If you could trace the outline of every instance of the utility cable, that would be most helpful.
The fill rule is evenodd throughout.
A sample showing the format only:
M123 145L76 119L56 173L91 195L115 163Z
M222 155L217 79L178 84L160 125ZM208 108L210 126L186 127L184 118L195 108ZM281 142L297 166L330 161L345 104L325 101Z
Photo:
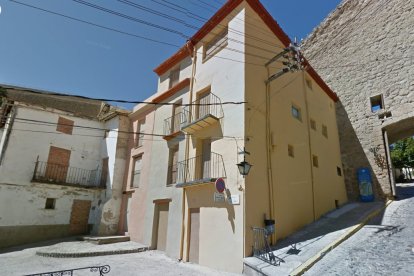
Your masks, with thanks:
M191 40L191 37L181 32L171 28L166 27L147 21L118 12L95 4L93 4L83 0L72 0L72 1L101 11L133 21L137 23L146 25L155 28L178 35L187 40ZM227 50L255 57L263 59L267 59L269 58L258 55L241 51L241 50L234 49L229 47L226 47ZM230 38L226 38L229 40L233 40L238 43L245 44L244 42L236 40ZM265 50L273 53L267 49L261 48L261 50ZM202 40L200 42L208 42ZM257 46L252 45L253 48Z
M177 48L181 48L181 46L170 43L163 41L157 40L130 33L117 29L112 28L101 25L88 21L77 18L60 13L45 9L35 6L31 5L15 0L8 0L15 3L21 5L41 11L51 14L63 17L68 19L86 24L97 27L103 29L116 32L122 34L137 38L170 46ZM250 62L243 61L221 56L216 53L212 58L222 59L238 63L240 63L263 67L263 64L261 64ZM201 52L196 52L199 54L204 54Z
M239 105L247 103L245 102L234 102L230 101L218 103L197 103L183 104L169 103L167 102L163 103L159 103L143 101L135 101L115 99L98 98L94 98L85 96L77 95L67 94L52 92L45 92L35 91L24 89L16 89L14 90L24 91L29 93L38 94L49 96L72 97L89 100L108 102L128 103L137 104L144 104L160 106L182 106L186 107L191 106L206 106L229 105Z
M167 135L163 134L145 133L143 132L125 131L109 129L94 127L77 125L67 124L55 122L51 122L39 120L30 119L26 118L20 118L16 117L15 120L19 121L21 123L26 123L36 125L49 126L53 125L66 126L83 129L94 130L109 132L113 132L129 134L148 136L159 137L164 137ZM232 136L228 136L224 135L225 136L211 137L201 137L197 136L197 138L202 138L233 139L244 139L244 138ZM186 134L184 135L191 136L195 136L191 134Z

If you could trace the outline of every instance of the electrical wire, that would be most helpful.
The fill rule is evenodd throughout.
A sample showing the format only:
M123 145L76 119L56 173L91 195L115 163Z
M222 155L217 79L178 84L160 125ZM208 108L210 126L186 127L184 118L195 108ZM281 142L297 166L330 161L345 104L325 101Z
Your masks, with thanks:
M354 16L344 23L340 29L338 31L335 36L329 39L329 43L331 44L332 42L349 24L351 22L355 21L355 20L368 5L370 5L373 0L369 0L367 4L356 13L355 16ZM318 47L320 48L315 52L314 52L312 56L307 59L312 59L316 57L321 51L326 50L326 49L322 47Z
M175 47L176 48L181 48L181 46L170 43L167 42L145 37L120 30L98 24L88 21L70 16L60 13L49 10L35 6L31 5L15 0L8 0L15 3L21 5L41 11L51 14L63 17L68 19L86 24L107 30L116 32L122 34L137 38L146 40L148 41ZM222 59L238 63L247 64L255 66L263 67L263 64L261 64L250 62L243 61L230 58L221 56L216 53L212 58ZM196 52L199 54L204 54L201 52Z
M161 4L159 0L150 0L158 4L174 10L184 14L189 17L192 18L196 17L200 19L199 21L206 22L210 21L209 20L209 19L198 15L191 12L190 10L175 3L173 3L167 0L160 0L164 3L162 3ZM274 44L276 43L272 42L274 41L269 41L258 37L253 35L247 34L243 32L230 28L229 27L229 32L235 33L236 34L254 39L255 41L259 41L270 46L276 47L281 49L285 48ZM263 31L261 28L254 24L249 22L247 22L241 19L237 18L239 20L245 23L247 24L245 25L250 25L255 27L258 28L258 31L265 35L269 36L271 33ZM220 26L225 27L228 25L224 25L219 23L216 25ZM167 4L162 4L165 3Z
M187 40L191 40L191 37L181 32L174 29L165 27L157 24L134 17L128 15L94 4L88 2L83 0L72 0L72 1L101 11L133 21L137 23L142 24L158 29L178 35ZM226 47L226 50L243 54L267 60L270 58L266 57L255 54L244 52L243 51L228 47ZM231 38L227 38L228 40L245 45L245 42L239 41ZM273 53L275 53L271 51L263 48L260 49ZM252 47L257 47L254 45L249 45ZM208 42L202 40L200 42Z
M113 132L138 135L158 137L163 137L167 136L165 134L161 134L147 133L141 132L127 131L108 129L95 127L67 124L55 122L50 122L46 121L23 118L16 117L17 118L14 119L20 123L25 123L34 125L49 126L53 125L60 126L69 126L75 128L85 129L90 130L96 130L108 132ZM205 137L201 137L197 136L197 138L201 138L224 139L245 139L241 137L230 136L222 135L224 136L210 137L212 136ZM184 135L191 136L195 136L191 134L186 134Z
M91 97L72 94L68 94L53 92L46 92L36 91L25 89L19 89L11 88L20 91L24 91L29 93L38 94L49 96L72 97L89 100L91 100L107 102L130 103L135 104L144 104L160 106L182 106L186 107L195 106L201 106L234 105L239 105L247 103L245 102L237 102L229 101L218 103L192 103L188 104L164 103L159 103L143 101L137 101L125 100L115 99L97 98L93 98Z
M197 30L201 28L190 24L189 24L185 21L176 17L151 9L142 5L137 4L128 0L117 0L117 1L122 3L140 10L142 10L156 15L179 23L184 25L184 26ZM228 37L227 40L230 41L240 44L244 45L260 50L274 54L274 51L255 45L247 43L246 42L235 39ZM212 31L210 33L214 35L219 35L219 33L216 33ZM235 51L240 51L238 50L227 47L227 49L229 49ZM260 58L264 58L265 57L261 57L257 56ZM268 59L267 57L264 59ZM240 52L243 53L245 52Z

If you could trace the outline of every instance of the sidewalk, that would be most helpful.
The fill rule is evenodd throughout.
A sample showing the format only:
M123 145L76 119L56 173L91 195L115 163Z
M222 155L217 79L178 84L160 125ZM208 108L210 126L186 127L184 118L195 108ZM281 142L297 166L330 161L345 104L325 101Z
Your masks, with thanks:
M309 225L290 236L278 242L273 253L278 257L285 261L278 266L271 265L255 257L249 257L244 259L244 274L249 275L300 275L326 254L361 228L367 221L382 210L387 205L382 202L373 202L369 203L351 203L344 206L339 209L327 214L317 221Z

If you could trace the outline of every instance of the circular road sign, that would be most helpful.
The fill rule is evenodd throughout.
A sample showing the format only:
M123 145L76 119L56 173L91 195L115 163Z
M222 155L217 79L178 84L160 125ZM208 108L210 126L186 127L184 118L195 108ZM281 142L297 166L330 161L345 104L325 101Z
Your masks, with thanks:
M219 193L223 193L225 189L225 183L223 178L219 178L215 181L215 185L216 189Z

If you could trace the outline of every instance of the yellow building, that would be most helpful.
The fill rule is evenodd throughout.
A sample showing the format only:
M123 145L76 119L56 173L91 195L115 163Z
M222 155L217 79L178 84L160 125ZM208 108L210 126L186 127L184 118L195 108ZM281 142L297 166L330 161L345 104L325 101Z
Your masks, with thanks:
M276 220L276 231L273 241L284 237L347 201L342 171L335 107L336 96L305 60L303 70L283 73L283 69L295 63L285 56L293 52L285 50L291 44L289 39L258 0L229 0L187 43L184 47L154 70L159 75L158 92L147 100L157 103L167 103L171 105L157 105L144 111L145 106L136 107L132 116L135 128L145 119L145 133L163 134L163 141L144 141L140 155L133 156L137 149L131 149L131 160L124 193L129 203L124 203L126 215L134 213L127 206L140 209L140 222L127 215L122 227L127 227L132 239L164 251L172 257L227 271L242 272L243 258L252 255L253 237L252 227L263 227L264 218ZM245 159L254 166L246 177L241 176L236 165L245 158L239 152L245 148L250 154ZM224 193L217 191L215 183L221 177L225 183ZM267 65L268 61L283 51L277 60ZM133 160L146 163L137 169ZM267 81L276 74L272 81Z

